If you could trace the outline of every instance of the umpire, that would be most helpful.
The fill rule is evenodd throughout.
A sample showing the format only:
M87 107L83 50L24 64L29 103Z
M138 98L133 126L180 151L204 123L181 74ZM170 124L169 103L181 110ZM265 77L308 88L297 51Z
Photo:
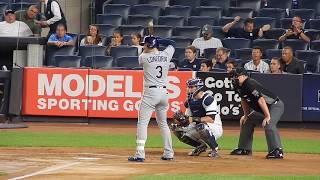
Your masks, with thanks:
M252 143L253 139L254 127L261 123L263 128L264 128L269 152L266 156L267 159L283 159L283 152L279 134L277 128L277 124L281 117L284 111L284 105L282 101L274 94L263 87L260 83L255 80L248 77L246 70L243 68L235 68L228 74L231 76L232 82L234 88L239 94L241 98L241 104L244 114L240 120L240 125L241 127L238 148L233 150L230 154L233 155L251 155L252 151Z

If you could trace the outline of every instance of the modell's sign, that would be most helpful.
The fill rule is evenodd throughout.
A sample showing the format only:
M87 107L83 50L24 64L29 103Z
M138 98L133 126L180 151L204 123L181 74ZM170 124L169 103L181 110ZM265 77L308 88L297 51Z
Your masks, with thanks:
M123 118L136 118L139 107L143 89L143 71L122 71L100 70L81 69L45 68L25 68L24 73L23 115L42 115L65 116L77 116ZM168 80L169 114L170 117L175 110L184 110L183 105L186 95L186 89L185 84L186 80L192 77L192 72L169 72Z

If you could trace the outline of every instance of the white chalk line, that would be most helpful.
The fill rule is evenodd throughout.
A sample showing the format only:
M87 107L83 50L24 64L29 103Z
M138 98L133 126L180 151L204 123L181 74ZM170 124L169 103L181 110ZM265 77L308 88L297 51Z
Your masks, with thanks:
M47 168L44 169L36 172L32 173L17 177L9 179L10 180L18 180L30 177L39 175L52 172L66 168L76 165L80 164L82 162L71 162L73 163L66 164L59 166L54 166Z

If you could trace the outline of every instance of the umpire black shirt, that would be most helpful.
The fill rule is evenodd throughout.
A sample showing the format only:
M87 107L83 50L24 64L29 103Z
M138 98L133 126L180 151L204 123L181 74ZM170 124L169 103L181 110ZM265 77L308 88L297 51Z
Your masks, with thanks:
M243 38L244 38L252 40L259 38L258 32L259 34L259 29L255 28L252 32L247 32L242 28L232 28L227 32L226 36L228 37Z
M305 70L304 71L304 67L303 62L294 57L293 57L292 61L288 64L285 64L283 60L281 58L281 63L282 71L285 72L295 74L303 74Z
M259 112L263 113L258 103L258 101L260 97L264 97L265 100L268 107L274 103L279 99L276 95L271 92L263 87L260 83L255 80L248 77L243 83L239 90L238 91L239 94L242 99L243 100L247 102L250 108L258 112Z

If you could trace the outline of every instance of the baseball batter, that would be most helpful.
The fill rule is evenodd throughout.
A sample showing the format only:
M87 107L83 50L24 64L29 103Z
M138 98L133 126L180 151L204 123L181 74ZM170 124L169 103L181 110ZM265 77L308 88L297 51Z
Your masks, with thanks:
M188 155L191 156L199 156L201 153L206 151L208 145L211 149L208 156L214 158L218 157L218 145L216 140L221 137L223 132L221 119L218 110L217 102L212 96L208 94L203 92L203 88L204 84L201 79L189 79L187 83L188 98L185 103L186 111L184 116L181 112L176 112L174 116L174 122L171 126L174 133L180 141L192 146L195 147Z
M167 39L162 39L152 36L147 36L144 40L144 49L143 53L139 57L139 64L143 66L144 76L144 90L140 107L139 111L137 127L136 146L136 152L134 156L128 157L128 161L143 162L145 159L145 151L144 149L147 138L147 128L148 124L153 112L156 111L156 120L158 124L163 141L164 145L164 152L162 156L161 155L161 160L173 160L174 153L172 147L172 142L170 130L167 123L167 118L168 98L166 86L167 82L167 78L170 62L174 53L175 49L174 50L175 42ZM158 50L160 44L167 47L165 50L161 51Z

